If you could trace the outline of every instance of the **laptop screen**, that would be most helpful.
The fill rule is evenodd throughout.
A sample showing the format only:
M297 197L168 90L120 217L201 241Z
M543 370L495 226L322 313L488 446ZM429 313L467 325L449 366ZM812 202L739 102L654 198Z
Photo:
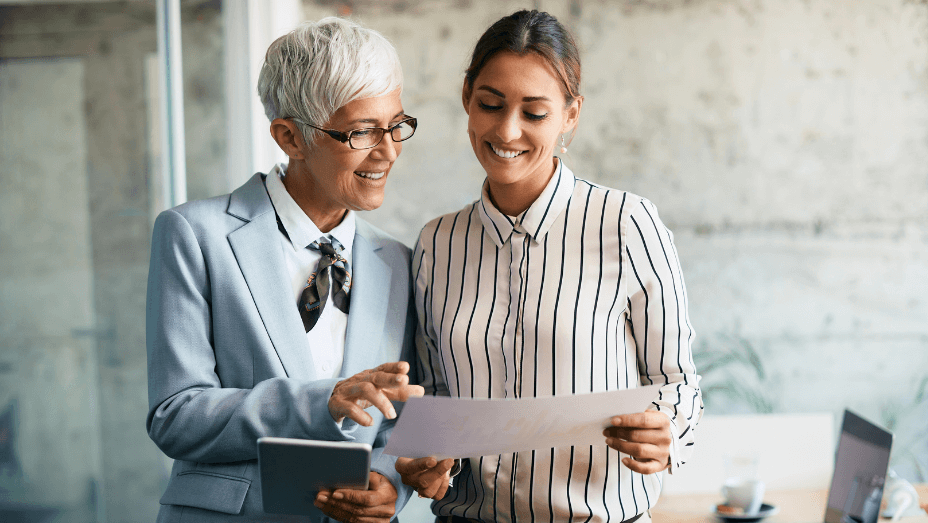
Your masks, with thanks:
M893 434L847 410L846 409L837 448L834 473L829 493L824 523L876 523L878 515L889 462Z

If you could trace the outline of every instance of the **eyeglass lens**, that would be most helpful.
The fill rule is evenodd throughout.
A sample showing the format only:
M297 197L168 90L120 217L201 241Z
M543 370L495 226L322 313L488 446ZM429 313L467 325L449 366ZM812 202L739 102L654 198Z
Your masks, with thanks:
M351 132L349 140L351 148L360 149L373 147L379 144L382 140L384 136L384 130L380 128L365 129L355 130ZM412 136L415 131L415 127L408 121L404 121L391 128L391 134L393 141L397 142L405 140Z

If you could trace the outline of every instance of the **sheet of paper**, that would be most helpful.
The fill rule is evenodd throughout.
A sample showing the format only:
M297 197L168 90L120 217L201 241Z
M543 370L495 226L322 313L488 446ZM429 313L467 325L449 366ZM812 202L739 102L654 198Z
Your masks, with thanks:
M555 397L510 399L465 399L442 397L411 398L404 407L385 449L386 454L414 458L433 456L440 459L448 457L463 458L565 446L606 445L602 432L613 416L644 411L658 396L660 384L633 389Z

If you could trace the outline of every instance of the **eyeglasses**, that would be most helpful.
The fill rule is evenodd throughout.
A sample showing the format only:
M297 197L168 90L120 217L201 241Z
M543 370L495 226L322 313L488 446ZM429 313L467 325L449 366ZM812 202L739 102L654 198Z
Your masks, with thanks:
M347 143L353 149L368 149L378 146L387 132L389 132L394 142L402 142L413 136L417 127L417 118L409 117L387 128L371 127L352 130L345 132L321 128L307 123L299 119L290 117L294 121L325 133L331 137L343 143Z

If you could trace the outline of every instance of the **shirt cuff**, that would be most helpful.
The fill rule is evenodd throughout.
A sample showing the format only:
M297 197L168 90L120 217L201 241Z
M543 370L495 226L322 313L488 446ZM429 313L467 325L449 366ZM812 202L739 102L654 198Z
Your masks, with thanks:
M454 458L454 462L452 467L449 471L449 486L452 487L454 486L454 480L457 475L462 471L463 467L463 461L459 458Z
M673 419L671 417L669 429L671 438L671 442L669 450L669 457L667 470L669 474L673 474L675 468L680 466L678 461L679 451L679 437L677 433L677 427Z

